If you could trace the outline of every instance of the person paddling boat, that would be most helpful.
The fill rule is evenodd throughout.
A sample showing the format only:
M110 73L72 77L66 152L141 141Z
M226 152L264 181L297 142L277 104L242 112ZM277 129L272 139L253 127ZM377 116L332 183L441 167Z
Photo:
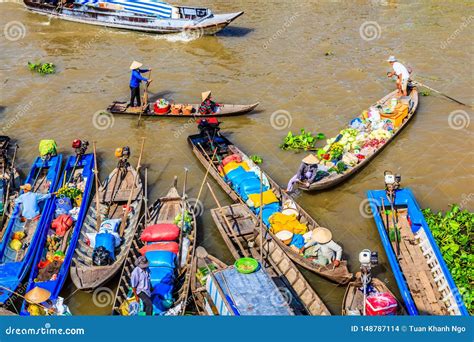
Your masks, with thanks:
M395 74L397 77L397 83L398 95L408 96L407 95L407 87L410 75L410 73L406 67L401 63L393 56L390 56L387 61L391 64L393 70L392 72L388 72L387 75L389 78L393 77Z
M295 183L299 181L304 183L308 186L313 183L317 175L318 165L318 161L317 157L312 154L310 154L303 159L301 164L297 172L290 180L287 186L286 192L291 192L293 189Z
M330 230L326 228L322 227L317 227L312 232L311 237L301 250L300 252L304 254L306 257L311 258L314 263L325 266L326 265L333 263L335 267L339 267L342 256L342 247L332 240L332 234Z
M215 114L220 112L220 105L214 101L212 100L211 91L207 91L202 93L202 102L198 110L201 115Z
M135 102L137 107L141 107L140 88L140 83L143 81L149 83L152 81L142 76L141 74L152 71L149 69L139 69L144 65L141 63L134 60L130 66L130 70L132 70L131 74L130 83L129 82L131 92L131 96L129 106L131 107L135 107Z

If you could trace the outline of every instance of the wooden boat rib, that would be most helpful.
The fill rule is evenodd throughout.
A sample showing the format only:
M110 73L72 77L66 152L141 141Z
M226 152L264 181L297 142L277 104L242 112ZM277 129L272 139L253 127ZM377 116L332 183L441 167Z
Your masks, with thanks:
M131 211L128 216L121 245L115 250L115 263L105 266L94 266L92 258L93 249L86 242L90 240L87 235L97 233L96 222L97 224L96 201L95 196L90 206L82 227L71 265L70 274L72 280L77 289L86 291L90 291L104 284L117 273L120 269L127 256L139 223L139 217L141 213L143 201L142 188L142 182L135 169L127 163L127 166L119 166L112 171L105 183L99 190L99 209L102 223L106 219L121 219L123 216L123 206L126 205L131 192L133 192L132 197L132 201L130 207Z
M212 209L211 214L214 221L225 242L235 259L239 259L247 254L259 261L261 253L263 253L263 258L262 265L273 280L284 296L294 313L298 315L331 315L323 301L312 288L297 267L292 263L290 258L277 246L271 237L266 234L262 237L259 236L262 230L258 227L250 210L245 206L241 204L235 204L221 209ZM263 251L260 245L261 239L263 242ZM229 228L228 221L232 226ZM246 250L241 250L241 246Z
M175 299L173 306L169 311L176 315L184 315L186 307L189 302L188 297L191 278L192 261L194 257L196 238L197 225L195 216L187 201L184 202L185 209L192 214L193 218L192 229L185 237L190 241L186 256L180 258L186 261L181 265L179 260L177 271L173 298ZM123 302L127 299L131 282L131 275L134 268L136 259L141 255L139 251L144 245L140 238L144 226L142 223L134 237L121 273L119 284L115 296L112 315L121 315L120 308ZM152 205L149 211L150 215L149 225L161 223L174 223L177 215L182 213L183 206L183 202L176 187L176 179L175 183L168 192L166 196L159 199ZM181 253L185 252L183 243L181 243Z
M343 300L342 309L342 315L363 315L363 308L365 304L364 299L363 291L361 290L362 284L359 273L356 276L357 280L349 283L346 290ZM370 286L371 285L377 293L382 293L387 292L391 294L395 299L396 297L382 281L377 278L372 278ZM402 305L397 300L398 308L397 315L404 315L405 313Z
M395 193L394 209L395 213L390 212L384 215L386 206L391 209L389 198L384 190L370 190L367 194L376 225L388 258L409 315L469 315L469 314L449 271L446 264L413 194L410 189L397 189ZM393 230L394 224L394 213L400 233L399 250L399 256L396 255L396 242L391 241L387 230Z
M133 10L134 8L127 9L122 6L117 6L112 2L105 0L99 4L92 1L88 3L76 2L71 5L59 6L54 5L42 0L23 0L27 9L35 13L59 18L64 20L81 23L112 28L129 30L141 32L158 34L179 33L183 32L188 33L193 37L199 37L203 35L211 35L216 33L223 29L240 16L244 14L244 12L213 14L211 10L206 8L199 8L184 6L170 6L163 3L162 5L168 7L169 12L164 16L153 13L148 13L150 5L155 7L157 2L146 4L145 8L141 7L139 12ZM127 5L127 0L117 2L118 3ZM130 7L135 7L132 0ZM170 15L173 9L174 14Z
M90 202L90 196L93 184L94 176L93 170L94 166L94 158L93 154L80 155L78 161L76 156L70 156L66 162L66 165L55 191L57 191L64 186L70 186L78 182L82 182L83 189L82 200L77 217L74 224L58 242L59 246L57 250L64 253L64 259L60 266L55 278L43 281L38 281L37 278L39 271L38 264L47 259L48 248L47 245L47 238L53 236L58 237L55 230L51 226L55 215L56 205L56 201L52 202L45 224L45 228L38 246L38 251L34 260L27 285L26 292L38 286L47 290L51 293L50 300L54 300L58 297L64 283L68 275L71 262L84 219L88 210L88 206ZM21 315L29 315L25 301L23 301ZM70 184L65 182L71 178Z
M140 107L127 107L127 102L113 102L107 109L108 112L112 114L137 115L148 116L160 118L160 117L173 118L210 117L214 117L235 116L245 114L251 112L258 106L258 102L253 104L247 105L225 104L220 104L220 111L217 113L203 115L198 112L200 104L192 104L193 109L191 114L187 115L183 114L174 114L170 112L163 114L156 114L153 110L153 103L149 103L144 109L143 114Z
M41 215L39 219L21 221L21 205L16 203L0 244L0 287L7 288L13 291L17 288L28 272L36 252L37 247L45 227L45 221L48 215L54 197L40 203ZM45 159L38 157L35 161L25 182L32 185L32 191L44 194L52 193L56 186L59 178L62 159L62 154ZM10 246L14 232L25 232L25 237L21 240L22 248L18 251L13 250ZM11 292L0 288L0 303L4 303L10 297Z
M199 160L209 172L225 192L231 197L234 202L242 202L239 196L225 181L220 175L217 167L219 163L217 160L221 160L228 155L235 154L239 155L253 168L257 168L261 171L263 176L268 180L270 187L281 202L290 201L295 205L301 222L307 224L309 230L313 230L319 226L317 222L300 206L287 194L283 192L279 185L249 159L247 155L234 145L226 138L218 133L213 142L218 147L215 161L210 162L215 150L211 147L207 135L201 134L188 136L188 141L192 147L194 153ZM295 262L307 269L323 277L339 284L346 284L352 279L353 275L349 272L346 260L342 260L339 267L333 267L333 265L322 266L318 265L298 254L269 232L269 233L276 245L282 250ZM254 219L258 219L253 212Z
M0 193L2 194L0 197L0 240L2 239L4 224L10 212L11 207L11 198L13 194L17 189L19 177L12 162L11 147L11 139L7 136L0 136Z
M390 138L382 145L369 155L362 161L353 167L349 167L344 173L338 174L333 174L313 183L308 186L300 182L298 184L299 189L306 191L314 191L327 189L343 182L355 174L372 161L402 130L415 115L419 103L418 96L418 92L416 87L410 87L408 96L410 97L409 112L407 118ZM394 91L380 99L375 105L384 104L388 103L391 99L397 95L397 91Z

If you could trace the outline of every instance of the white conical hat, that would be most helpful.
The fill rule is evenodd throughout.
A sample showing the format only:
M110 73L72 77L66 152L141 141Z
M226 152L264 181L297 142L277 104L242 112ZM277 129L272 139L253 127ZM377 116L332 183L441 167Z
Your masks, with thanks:
M203 92L202 95L202 101L204 101L211 95L211 91L205 91L207 92Z
M307 156L301 161L303 162L310 165L318 164L319 160L318 159L314 154L311 154Z
M323 244L327 243L332 240L332 234L330 230L326 228L322 227L317 227L312 231L311 240L317 243Z
M131 65L130 66L130 70L132 70L142 67L143 64L137 61L133 61Z
M51 292L47 290L37 286L31 290L26 293L24 297L29 303L38 304L44 302L50 298L51 294Z

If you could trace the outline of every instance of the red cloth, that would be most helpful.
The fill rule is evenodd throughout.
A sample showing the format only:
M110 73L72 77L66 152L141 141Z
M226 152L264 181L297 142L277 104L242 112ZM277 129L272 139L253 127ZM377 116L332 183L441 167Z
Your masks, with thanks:
M140 239L145 242L173 241L178 239L180 231L179 227L174 224L157 224L146 227L141 235Z
M175 254L178 254L179 248L179 244L173 241L171 242L162 242L145 245L144 247L140 248L139 252L144 256L146 252L153 251L159 251L157 250L164 251L169 251Z

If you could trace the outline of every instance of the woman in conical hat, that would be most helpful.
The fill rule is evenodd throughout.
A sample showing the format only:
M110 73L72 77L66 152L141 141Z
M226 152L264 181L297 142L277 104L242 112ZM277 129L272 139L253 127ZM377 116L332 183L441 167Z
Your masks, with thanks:
M318 168L318 164L319 160L314 154L310 154L304 158L303 158L302 162L297 172L290 180L287 187L286 191L290 193L293 189L295 183L299 181L299 182L303 182L308 186L313 182L316 177Z
M144 65L137 61L133 61L130 66L131 74L130 84L131 96L130 102L129 106L134 107L136 102L136 106L141 107L140 90L140 86L141 80L148 83L152 81L146 78L141 75L143 73L150 72L152 69L139 69Z
M202 102L198 110L201 115L206 115L218 113L220 110L220 105L214 101L212 99L211 95L211 91L207 91L201 93Z
M332 234L330 230L326 228L322 227L318 227L311 231L311 236L305 244L303 248L301 249L301 253L304 253L306 249L312 248L311 255L316 255L316 257L311 259L314 263L324 266L333 263L336 268L340 265L340 261L342 257L342 247L332 240Z

